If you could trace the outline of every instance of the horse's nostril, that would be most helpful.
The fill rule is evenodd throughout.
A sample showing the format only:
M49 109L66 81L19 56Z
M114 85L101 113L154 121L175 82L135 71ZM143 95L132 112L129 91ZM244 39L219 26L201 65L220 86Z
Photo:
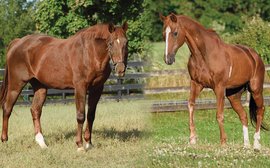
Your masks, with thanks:
M124 73L125 69L125 64L123 63L117 63L115 67L115 69L116 73L121 74L119 73Z

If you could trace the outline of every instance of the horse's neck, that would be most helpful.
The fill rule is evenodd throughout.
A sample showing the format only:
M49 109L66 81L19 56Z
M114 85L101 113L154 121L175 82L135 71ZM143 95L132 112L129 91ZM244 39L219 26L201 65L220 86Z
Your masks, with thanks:
M197 63L200 64L204 62L205 64L209 58L210 60L211 55L207 49L210 46L206 46L214 43L213 41L213 43L208 40L214 40L215 40L216 36L215 38L212 33L208 32L205 31L207 30L199 30L194 28L196 27L192 27L192 26L187 29L186 30L186 42L188 46L192 56ZM206 43L205 38L206 40L205 36L210 36L207 39L208 41ZM213 38L210 37L211 36L213 36Z

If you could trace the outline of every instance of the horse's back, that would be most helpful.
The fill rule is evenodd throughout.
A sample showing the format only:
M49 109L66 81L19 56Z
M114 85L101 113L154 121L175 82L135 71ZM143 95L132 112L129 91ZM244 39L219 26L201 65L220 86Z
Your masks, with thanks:
M33 34L34 35L29 35L17 40L15 44L10 48L7 54L7 63L11 70L13 69L13 74L17 76L23 76L22 79L26 81L32 78L36 78L42 83L52 86L58 87L59 83L63 83L68 81L68 86L62 86L65 87L70 87L70 83L71 79L65 77L69 76L73 76L70 73L70 67L68 56L68 51L64 48L69 46L67 41L63 39L59 39L45 35L41 35Z

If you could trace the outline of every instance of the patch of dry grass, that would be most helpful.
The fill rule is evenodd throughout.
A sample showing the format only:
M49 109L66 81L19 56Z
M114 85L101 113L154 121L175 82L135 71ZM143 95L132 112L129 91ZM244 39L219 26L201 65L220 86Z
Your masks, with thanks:
M44 136L49 148L45 150L41 150L39 146L34 141L34 131L29 107L23 106L16 106L10 120L9 139L8 143L0 143L0 159L1 167L10 167L14 168L19 167L135 167L144 167L146 160L146 150L151 143L149 138L151 125L149 121L148 105L143 101L121 101L118 103L115 101L104 101L99 104L97 110L96 119L94 124L93 139L94 148L84 153L78 153L75 142L76 126L75 104L61 105L46 105L43 110L42 121ZM2 121L0 127L2 127Z

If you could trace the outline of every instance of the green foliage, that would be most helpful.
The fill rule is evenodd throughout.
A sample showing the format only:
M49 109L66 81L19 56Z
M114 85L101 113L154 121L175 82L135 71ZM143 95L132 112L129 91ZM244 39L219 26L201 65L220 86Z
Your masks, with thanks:
M15 38L19 38L31 33L35 30L35 25L33 17L33 12L34 8L33 3L34 5L34 1L29 2L26 0L0 0L0 67L4 66L5 59L4 55L5 51L5 47L8 45L11 40Z
M269 22L267 22L263 21L260 17L254 17L246 21L246 25L241 32L230 37L229 40L232 43L241 44L246 45L256 50L262 58L265 63L268 64L270 63L270 29Z
M164 15L167 15L173 12L186 15L197 20L205 26L216 30L220 33L228 32L231 33L241 30L244 25L244 21L240 18L244 17L242 16L249 17L253 16L257 14L265 20L270 21L270 1L266 0L254 0L250 1L242 0L187 0L175 0L163 1L149 0L145 0L146 3L149 4L149 10L152 12L147 16L152 24L151 25L152 30L151 33L151 40L156 41L162 40L161 32L161 28L162 24L158 16L159 11Z
M111 22L115 24L121 24L128 19L129 27L128 31L129 45L129 49L130 53L143 52L146 48L146 44L147 38L146 31L144 31L144 25L147 21L145 19L143 9L144 5L143 0L75 0L44 0L39 3L35 18L38 26L38 30L44 33L55 36L66 38L72 35L79 30L85 27L101 22Z

